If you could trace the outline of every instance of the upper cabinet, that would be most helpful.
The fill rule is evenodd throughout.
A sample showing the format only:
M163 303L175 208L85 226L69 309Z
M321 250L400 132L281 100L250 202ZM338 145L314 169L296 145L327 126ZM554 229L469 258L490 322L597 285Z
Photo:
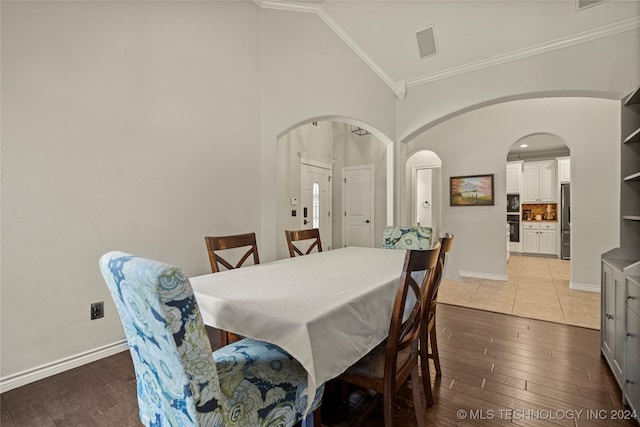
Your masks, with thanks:
M523 165L523 203L547 203L556 202L556 188L557 184L556 175L556 161L550 160L551 161L525 162Z
M522 184L522 161L515 162L508 162L506 168L506 190L507 194L519 194L523 191L521 190Z
M560 183L570 183L571 179L570 178L570 158L561 158L557 160L558 179Z

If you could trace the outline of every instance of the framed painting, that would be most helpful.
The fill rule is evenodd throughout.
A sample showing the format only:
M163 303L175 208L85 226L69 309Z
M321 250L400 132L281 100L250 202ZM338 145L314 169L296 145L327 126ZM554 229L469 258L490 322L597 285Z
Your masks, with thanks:
M494 174L488 174L486 175L477 175L450 177L450 206L494 206Z

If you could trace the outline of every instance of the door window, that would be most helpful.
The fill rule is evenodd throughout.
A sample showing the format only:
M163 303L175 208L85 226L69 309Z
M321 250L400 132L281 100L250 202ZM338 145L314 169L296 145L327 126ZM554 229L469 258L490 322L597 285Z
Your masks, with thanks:
M312 205L313 209L312 210L312 222L313 228L319 228L319 223L320 201L320 194L319 183L314 182L312 189L312 196L313 200Z

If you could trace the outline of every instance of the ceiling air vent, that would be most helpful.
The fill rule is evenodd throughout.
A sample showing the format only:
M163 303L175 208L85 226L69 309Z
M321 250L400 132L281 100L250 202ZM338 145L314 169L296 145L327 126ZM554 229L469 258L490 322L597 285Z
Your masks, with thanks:
M581 10L602 3L607 0L576 0L576 4L577 10Z
M425 58L437 54L438 52L437 44L435 34L435 30L434 26L430 26L416 33L417 42L420 56L421 58Z

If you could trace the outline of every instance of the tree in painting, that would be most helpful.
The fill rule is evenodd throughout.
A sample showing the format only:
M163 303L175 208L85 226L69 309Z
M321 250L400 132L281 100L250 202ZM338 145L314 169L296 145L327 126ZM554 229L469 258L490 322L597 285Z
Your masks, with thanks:
M480 176L450 177L450 202L451 206L485 206L494 205L493 190L493 175L484 175Z

